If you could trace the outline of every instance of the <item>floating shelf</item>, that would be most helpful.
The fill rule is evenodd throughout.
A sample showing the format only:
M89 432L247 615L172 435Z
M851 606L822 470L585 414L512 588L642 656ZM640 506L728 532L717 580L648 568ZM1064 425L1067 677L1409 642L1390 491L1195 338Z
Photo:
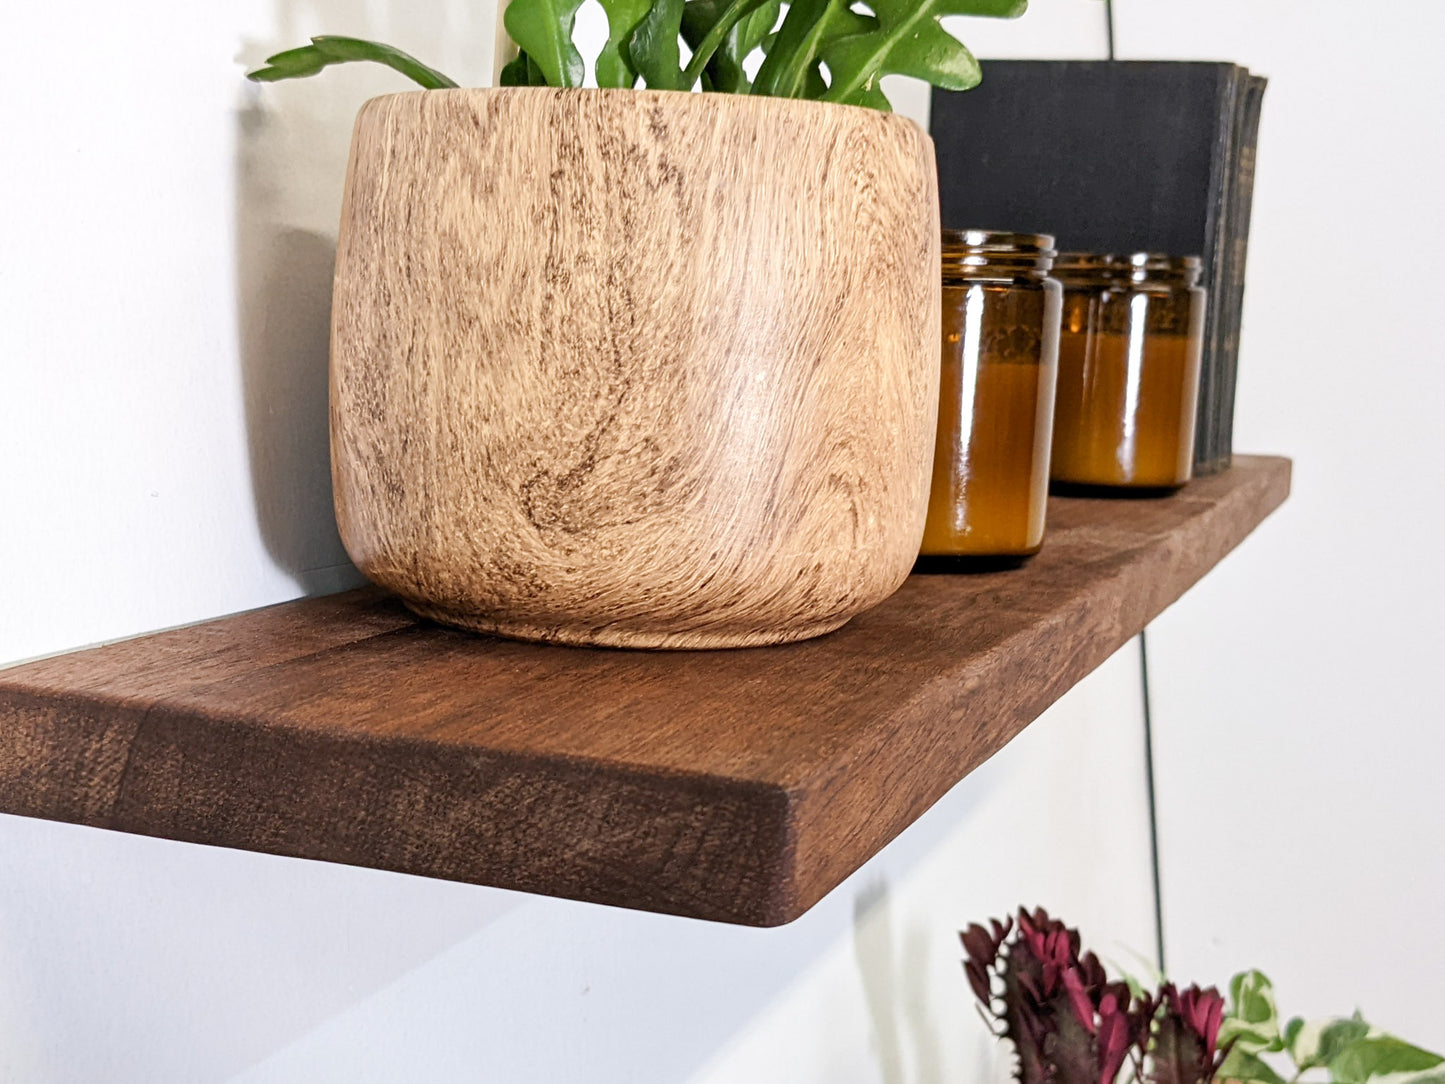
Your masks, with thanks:
M795 645L725 652L639 653L527 645L453 631L415 619L397 601L373 589L290 603L0 671L0 811L180 840L366 866L715 920L773 926L801 915L1195 583L1287 497L1291 464L1279 458L1239 457L1232 469L1157 500L1052 499L1046 548L1022 569L982 574L913 576L893 598L828 637Z

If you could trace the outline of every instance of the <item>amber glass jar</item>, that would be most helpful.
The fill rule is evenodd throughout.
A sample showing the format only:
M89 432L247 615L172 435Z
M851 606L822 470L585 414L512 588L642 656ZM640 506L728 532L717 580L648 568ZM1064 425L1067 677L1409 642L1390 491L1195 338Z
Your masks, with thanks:
M942 369L940 407L928 516L921 553L926 558L1022 557L1037 552L1043 541L1062 290L1048 274L1055 254L1050 236L972 230L944 232L942 251Z
M1206 293L1198 284L1202 266L1198 257L1175 258L1150 254L1121 257L1066 253L1057 259L1053 273L1064 284L1064 310L1061 330L1051 472L1053 481L1064 485L1171 489L1186 483L1191 476Z

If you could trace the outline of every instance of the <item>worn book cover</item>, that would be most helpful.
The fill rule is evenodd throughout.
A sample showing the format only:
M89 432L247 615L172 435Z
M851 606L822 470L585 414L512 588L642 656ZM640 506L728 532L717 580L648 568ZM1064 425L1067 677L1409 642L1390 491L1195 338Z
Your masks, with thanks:
M1203 284L1210 293L1201 388L1196 467L1203 474L1228 464L1225 388L1233 389L1228 335L1231 294L1243 286L1242 269L1232 267L1236 246L1228 219L1238 213L1243 185L1238 161L1249 73L1233 63L1210 62L985 61L983 84L970 92L933 91L931 129L937 148L943 226L1052 233L1063 251L1121 252L1150 251L1203 258Z

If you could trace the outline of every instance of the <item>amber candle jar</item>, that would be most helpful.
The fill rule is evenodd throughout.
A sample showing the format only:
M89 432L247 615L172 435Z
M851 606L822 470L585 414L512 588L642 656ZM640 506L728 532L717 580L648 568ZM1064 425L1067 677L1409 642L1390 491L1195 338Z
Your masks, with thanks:
M1206 293L1198 284L1202 266L1198 257L1174 258L1150 254L1117 257L1086 254L1064 254L1057 259L1053 273L1065 286L1051 470L1053 481L1064 485L1172 489L1184 484L1191 477Z
M1055 254L1050 236L972 230L944 231L942 250L942 370L939 417L928 515L921 552L927 558L1023 557L1038 551L1043 541L1062 289L1048 274Z

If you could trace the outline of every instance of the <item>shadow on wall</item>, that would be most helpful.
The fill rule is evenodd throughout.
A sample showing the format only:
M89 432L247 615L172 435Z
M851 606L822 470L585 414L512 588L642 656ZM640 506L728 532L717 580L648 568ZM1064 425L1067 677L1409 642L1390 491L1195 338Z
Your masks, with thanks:
M349 572L359 583L360 576L351 566L338 535L332 505L328 425L328 348L331 279L336 246L330 238L300 229L285 229L269 234L248 224L240 215L243 230L238 244L241 296L241 352L252 487L257 519L269 556L309 595L339 588Z
M853 939L855 956L873 1028L883 1084L943 1084L942 1039L932 1015L928 985L930 940L927 929L906 928L901 956L894 941L895 923L887 882L879 879L860 890L854 901Z
M371 96L413 88L404 78L373 65L346 65L302 81L262 85L244 83L243 72L276 51L305 43L311 34L331 33L381 39L418 54L465 82L482 83L491 66L496 5L484 2L440 11L401 3L358 5L351 0L278 0L274 15L275 38L243 44L235 77L243 103L236 116L236 238L238 331L254 506L268 555L309 595L340 590L363 582L341 545L333 513L328 424L328 364L331 291L342 188L353 119L361 103Z
M335 524L330 473L328 418L328 354L331 284L336 244L329 234L289 224L284 182L307 183L311 178L304 169L275 175L272 168L286 148L286 119L267 112L255 93L237 116L236 236L238 329L252 491L258 525L268 553L305 594L324 593L360 579L345 555Z

